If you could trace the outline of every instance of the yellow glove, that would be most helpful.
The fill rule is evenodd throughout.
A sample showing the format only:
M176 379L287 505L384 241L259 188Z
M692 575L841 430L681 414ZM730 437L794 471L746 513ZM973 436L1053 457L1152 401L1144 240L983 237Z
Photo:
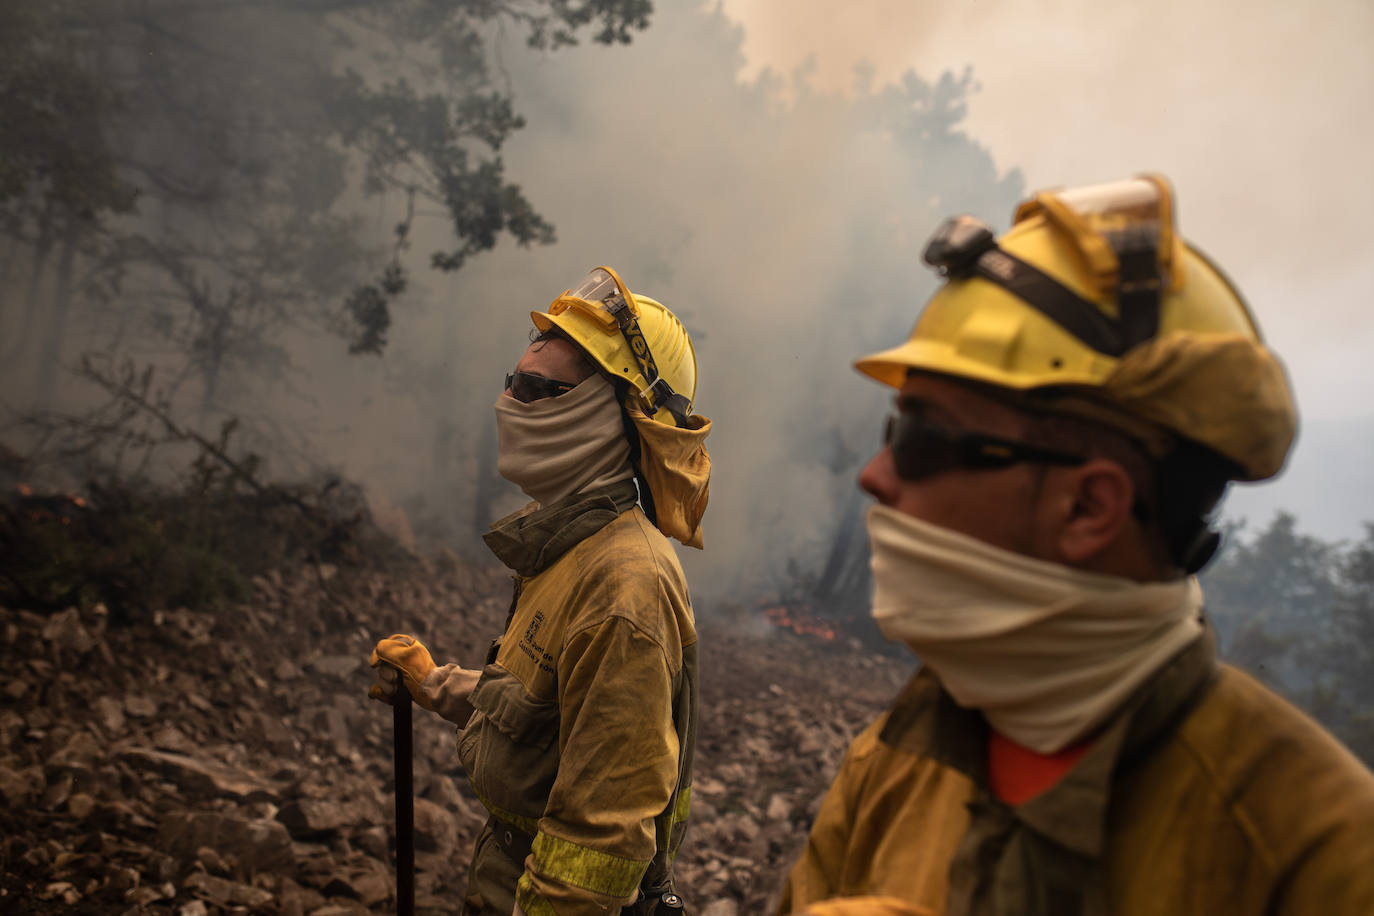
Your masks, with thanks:
M422 692L421 685L428 675L436 666L428 650L417 640L407 634L395 634L378 642L370 655L370 666L377 669L377 682L372 685L368 693L369 697L389 704L394 702L397 675L399 671L412 698L425 709L432 709L431 705Z
M895 898L870 896L866 897L837 898L812 904L802 912L801 916L934 916L933 911L921 906L916 906Z

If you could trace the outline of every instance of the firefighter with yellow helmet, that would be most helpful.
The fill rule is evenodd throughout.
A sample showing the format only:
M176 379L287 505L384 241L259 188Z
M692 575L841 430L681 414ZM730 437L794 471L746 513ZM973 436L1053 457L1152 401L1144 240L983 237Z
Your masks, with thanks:
M613 269L600 267L531 318L538 333L516 364L495 404L499 443L498 470L534 500L525 508L494 523L484 539L515 575L515 594L506 626L479 672L453 664L437 666L426 649L409 635L380 640L370 659L379 674L370 694L387 702L393 697L398 672L419 704L458 724L458 756L490 817L474 849L463 913L478 916L671 912L681 907L672 885L672 861L683 838L690 800L697 703L697 640L687 584L667 537L700 548L709 481L708 418L692 412L697 370L692 340L672 311L650 297L631 293Z
M894 912L972 914L1374 913L1374 776L1317 724L1242 672L1219 662L1196 577L1218 544L1208 520L1230 481L1259 481L1279 473L1296 432L1296 414L1286 376L1236 290L1214 264L1175 233L1173 192L1163 178L1148 176L1104 185L1039 193L1018 208L1012 229L1000 237L969 216L946 221L924 252L945 278L902 345L859 359L857 369L897 391L882 447L860 475L860 485L876 499L868 515L874 583L873 614L887 638L907 644L924 664L888 711L854 741L788 880L780 912L849 916Z

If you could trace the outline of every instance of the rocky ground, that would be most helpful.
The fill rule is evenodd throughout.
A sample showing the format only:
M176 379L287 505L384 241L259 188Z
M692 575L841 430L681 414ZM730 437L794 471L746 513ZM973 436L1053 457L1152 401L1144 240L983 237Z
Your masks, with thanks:
M450 555L371 569L310 564L253 578L254 597L217 614L170 607L136 622L116 624L100 605L43 614L0 607L0 833L0 913L282 914L321 916L394 912L390 709L366 699L368 650L378 637L403 630L420 636L440 659L477 663L505 617L510 581L501 567L470 567ZM851 638L825 641L779 628L752 609L698 607L702 640L702 713L691 824L676 874L691 911L717 916L768 912L849 739L895 694L911 665L869 653ZM421 913L457 913L471 845L485 817L456 763L452 728L417 709L415 741L417 905Z

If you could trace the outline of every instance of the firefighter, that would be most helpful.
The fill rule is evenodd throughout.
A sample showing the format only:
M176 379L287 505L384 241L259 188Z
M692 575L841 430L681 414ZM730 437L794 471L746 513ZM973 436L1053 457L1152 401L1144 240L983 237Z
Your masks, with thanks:
M515 592L504 633L493 644L481 672L450 664L437 667L427 650L409 635L380 640L370 658L379 675L370 695L389 701L398 670L419 704L458 724L458 756L490 818L475 843L463 913L487 916L653 912L664 901L674 903L671 865L684 833L690 800L697 703L697 640L686 580L667 536L700 549L709 477L708 418L692 412L697 369L692 342L680 321L655 299L631 293L612 269L601 267L532 318L538 335L517 362L495 404L499 444L498 470L534 500L523 509L494 523L484 540L515 576Z
M1172 191L1164 178L1149 176L1103 185L1037 194L1018 208L1012 229L1001 237L969 216L946 221L925 249L925 259L946 277L902 345L859 359L857 369L897 392L882 447L860 474L860 486L877 500L868 513L874 583L872 612L886 637L906 644L924 663L888 711L854 741L818 813L803 854L790 873L779 910L833 915L889 913L874 895L940 914L1374 914L1374 777L1348 750L1302 713L1245 674L1220 662L1196 577L1219 543L1210 515L1230 481L1261 481L1280 472L1296 432L1296 414L1286 376L1233 285L1200 252L1175 234Z

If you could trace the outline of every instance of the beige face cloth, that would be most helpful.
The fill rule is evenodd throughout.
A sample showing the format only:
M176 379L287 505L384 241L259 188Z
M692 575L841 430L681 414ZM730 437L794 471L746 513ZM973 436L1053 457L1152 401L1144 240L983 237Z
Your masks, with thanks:
M563 395L524 403L502 393L495 405L498 434L498 472L543 506L572 494L633 477L621 413L613 386L602 375L594 374Z
M929 666L958 705L980 710L992 728L1014 741L1039 753L1052 753L1085 738L1107 721L1137 687L1201 633L1202 592L1196 578L1152 584L1077 570L1013 553L877 504L868 513L874 583L873 614L885 637L905 643Z

